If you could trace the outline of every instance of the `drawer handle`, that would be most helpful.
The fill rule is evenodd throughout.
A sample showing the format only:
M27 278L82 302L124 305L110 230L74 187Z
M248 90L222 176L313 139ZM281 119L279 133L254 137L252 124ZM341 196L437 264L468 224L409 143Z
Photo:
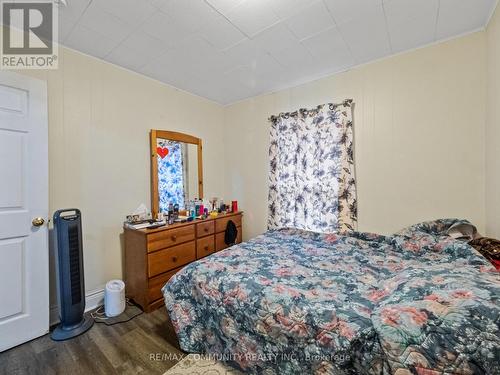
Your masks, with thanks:
M173 256L172 259L173 262L177 262L178 258L175 256Z
M177 236L176 235L172 235L171 238L172 241L176 241L177 240Z

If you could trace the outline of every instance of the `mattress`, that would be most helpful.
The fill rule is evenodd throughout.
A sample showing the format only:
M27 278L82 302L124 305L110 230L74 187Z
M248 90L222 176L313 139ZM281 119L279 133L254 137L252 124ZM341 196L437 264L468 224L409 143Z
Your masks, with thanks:
M494 267L472 247L445 235L446 230L459 220L447 219L415 225L391 236L354 232L345 235L316 233L293 229L274 230L191 264L175 275L163 288L166 306L183 351L209 355L247 373L266 374L499 374L500 352L500 277Z

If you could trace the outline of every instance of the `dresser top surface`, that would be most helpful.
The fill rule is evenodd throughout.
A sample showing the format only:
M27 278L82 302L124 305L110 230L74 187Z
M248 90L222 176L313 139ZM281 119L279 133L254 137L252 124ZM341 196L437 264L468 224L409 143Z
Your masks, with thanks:
M134 229L124 226L124 230L146 234L150 234L163 231L182 227L196 224L200 224L221 219L228 218L244 214L243 211L238 211L224 214L220 214L216 217L209 217L205 219L196 219L192 221L181 223L177 223L170 225L166 225L158 228L148 229L147 228L143 229Z

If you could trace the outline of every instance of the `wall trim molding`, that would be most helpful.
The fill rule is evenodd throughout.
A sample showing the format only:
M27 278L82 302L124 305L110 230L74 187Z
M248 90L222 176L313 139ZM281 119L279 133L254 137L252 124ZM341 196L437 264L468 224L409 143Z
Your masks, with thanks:
M100 288L92 291L87 292L85 296L85 312L96 309L104 304L104 288ZM57 304L50 307L49 316L49 325L52 326L60 322L59 315L59 307Z

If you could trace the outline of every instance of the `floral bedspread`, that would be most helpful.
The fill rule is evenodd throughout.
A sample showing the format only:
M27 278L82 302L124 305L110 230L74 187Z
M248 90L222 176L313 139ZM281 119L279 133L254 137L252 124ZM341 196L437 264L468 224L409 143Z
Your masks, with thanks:
M191 264L175 275L163 288L166 305L182 349L188 352L204 353L249 373L286 374L500 374L500 275L490 263L473 248L444 234L457 220L448 219L418 224L391 236L354 232L347 235L323 234L290 229L272 231Z

